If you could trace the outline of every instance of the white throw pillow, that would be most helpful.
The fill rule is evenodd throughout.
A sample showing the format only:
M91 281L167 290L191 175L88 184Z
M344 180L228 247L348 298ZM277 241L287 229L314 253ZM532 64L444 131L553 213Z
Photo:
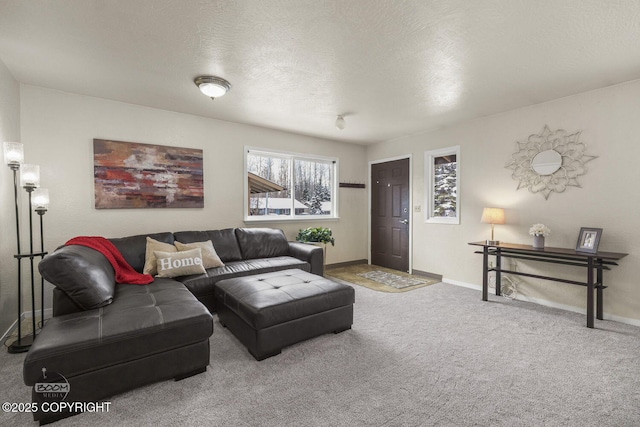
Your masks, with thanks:
M157 275L156 258L154 252L158 251L167 252L177 252L177 248L171 244L161 242L149 237L146 238L146 242L145 264L143 269L143 273L153 275Z

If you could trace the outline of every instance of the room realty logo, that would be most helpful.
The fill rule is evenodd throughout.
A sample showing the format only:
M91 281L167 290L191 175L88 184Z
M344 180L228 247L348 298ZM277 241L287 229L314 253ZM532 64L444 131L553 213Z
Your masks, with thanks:
M42 374L34 386L34 391L39 398L38 400L51 402L64 400L67 396L70 390L70 385L66 378L61 374L54 372L47 372L46 368L42 368Z

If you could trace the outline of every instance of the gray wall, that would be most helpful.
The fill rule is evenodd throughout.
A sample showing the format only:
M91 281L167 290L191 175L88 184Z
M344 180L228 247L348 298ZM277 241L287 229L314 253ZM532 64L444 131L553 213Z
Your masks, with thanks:
M490 238L490 225L479 223L483 207L506 207L506 225L496 225L496 238L508 242L532 244L528 231L533 223L545 223L553 232L546 240L548 246L575 248L580 226L604 228L599 250L630 253L618 266L605 274L605 284L610 286L605 292L604 310L608 317L640 324L640 289L637 278L640 273L640 230L637 215L640 205L637 187L640 182L640 119L640 80L626 83L455 125L447 128L378 144L368 150L369 161L405 154L413 154L413 204L425 209L424 180L424 151L456 145L461 145L461 225L425 224L423 213L413 213L413 268L443 275L447 281L478 287L481 283L481 259L467 243ZM582 188L570 187L563 193L552 193L548 199L523 189L517 191L517 182L511 178L511 170L504 167L516 150L516 141L526 141L529 135L540 133L546 123L552 130L564 129L570 133L581 131L580 141L587 144L586 153L600 157L586 164L588 172L579 178ZM526 299L583 312L586 307L586 291L583 287L521 277L517 277L521 281L520 296ZM515 267L519 270L586 281L585 269L519 261Z
M17 263L13 257L16 252L15 219L12 171L4 165L4 158L2 157L0 168L0 224L0 337L17 318ZM20 85L12 76L2 61L0 61L0 143L7 141L20 141Z

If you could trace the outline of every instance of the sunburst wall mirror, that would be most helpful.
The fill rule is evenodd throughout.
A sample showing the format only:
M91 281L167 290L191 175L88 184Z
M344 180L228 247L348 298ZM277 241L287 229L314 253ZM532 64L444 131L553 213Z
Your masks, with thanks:
M587 173L586 163L598 157L586 154L587 145L579 141L581 130L569 135L565 130L559 129L552 132L546 124L540 134L531 134L525 142L517 142L517 151L512 154L512 159L506 167L513 170L511 177L519 183L517 189L526 188L533 193L540 193L546 200L552 192L561 193L569 187L581 187L578 178Z

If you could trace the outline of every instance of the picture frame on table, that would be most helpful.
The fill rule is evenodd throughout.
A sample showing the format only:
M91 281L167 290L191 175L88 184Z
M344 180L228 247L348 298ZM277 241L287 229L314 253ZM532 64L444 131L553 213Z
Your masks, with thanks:
M603 229L601 228L581 227L576 246L576 251L581 252L592 253L596 253L598 249L599 243L602 235Z

